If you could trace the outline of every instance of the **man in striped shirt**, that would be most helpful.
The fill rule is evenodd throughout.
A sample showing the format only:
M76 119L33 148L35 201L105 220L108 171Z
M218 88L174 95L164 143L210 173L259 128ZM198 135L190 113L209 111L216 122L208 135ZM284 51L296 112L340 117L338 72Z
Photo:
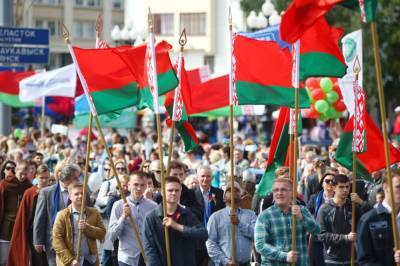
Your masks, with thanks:
M286 178L278 178L274 180L273 191L274 205L262 212L257 219L255 229L255 243L256 249L262 256L262 265L275 266L286 265L289 263L295 262L297 266L308 266L306 233L318 234L320 231L320 227L306 208L296 205L292 205L292 181ZM292 215L296 215L296 242L297 246L296 250L292 250Z

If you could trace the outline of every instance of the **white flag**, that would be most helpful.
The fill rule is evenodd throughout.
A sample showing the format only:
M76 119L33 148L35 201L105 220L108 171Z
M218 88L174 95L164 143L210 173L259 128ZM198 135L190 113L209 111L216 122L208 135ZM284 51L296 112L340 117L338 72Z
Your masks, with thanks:
M360 72L358 76L358 84L362 89L363 81L363 77L362 38L362 30L358 30L346 35L342 39L342 47L343 53L347 66L348 66L346 75L339 79L339 86L342 93L344 102L350 115L354 114L355 103L355 99L353 89L353 83L355 79L355 74L353 71L354 63L357 56L360 64Z
M19 97L21 101L32 101L38 98L45 96L55 96L74 97L76 89L76 73L75 68L73 64L64 67L46 72L41 72L20 81L19 85L20 89Z

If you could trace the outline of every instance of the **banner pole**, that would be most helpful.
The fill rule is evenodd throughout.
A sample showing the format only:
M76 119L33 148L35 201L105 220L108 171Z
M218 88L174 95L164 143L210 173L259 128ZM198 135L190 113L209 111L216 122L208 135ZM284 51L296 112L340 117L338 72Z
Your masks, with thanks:
M376 22L371 22L370 25L372 40L376 75L378 96L379 100L380 114L384 144L386 167L386 173L388 178L388 182L390 197L391 201L390 202L392 209L395 209L394 195L392 183L392 175L390 165L390 155L388 135L386 123L386 110L384 96L382 76L381 62L379 52L379 44L378 39L377 26ZM394 242L394 249L399 251L398 234L398 229L396 221L396 213L392 210L391 215L392 227L392 231ZM396 265L400 266L400 263L396 263Z

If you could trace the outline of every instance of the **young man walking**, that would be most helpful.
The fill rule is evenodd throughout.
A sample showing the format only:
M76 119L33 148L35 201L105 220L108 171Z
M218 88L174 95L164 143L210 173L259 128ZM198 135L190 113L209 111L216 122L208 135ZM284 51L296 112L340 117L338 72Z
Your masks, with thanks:
M207 231L204 226L188 208L181 207L179 204L182 187L179 178L175 177L165 177L165 185L166 195L165 195L167 215L164 218L163 207L161 204L147 215L145 221L143 238L147 260L147 265L156 266L162 266L167 265L166 260L166 247L164 237L164 227L168 228L172 265L177 266L195 265L195 253L196 241L206 241L208 236Z
M103 240L106 232L101 216L98 210L90 207L86 207L83 219L80 221L80 210L83 203L83 184L79 182L74 182L68 186L68 191L71 202L69 206L58 213L53 228L52 236L53 238L53 248L56 254L56 262L57 266L67 265L76 266L80 265L87 266L95 266L99 265L99 261L96 240ZM80 256L79 260L77 259L78 243L78 238L79 230L82 230L80 252Z

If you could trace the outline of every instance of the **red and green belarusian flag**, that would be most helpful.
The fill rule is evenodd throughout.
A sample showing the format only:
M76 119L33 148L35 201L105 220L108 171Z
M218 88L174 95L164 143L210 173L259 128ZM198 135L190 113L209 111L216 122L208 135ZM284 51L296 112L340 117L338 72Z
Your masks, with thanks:
M280 167L289 165L289 159L288 161L289 154L290 148L289 150L290 138L289 131L290 113L290 109L286 107L281 107L279 112L279 116L275 126L272 138L268 157L267 168L256 189L257 194L262 197L267 195L268 193L272 191L272 188L275 177L275 171Z
M149 86L146 60L148 46L144 44L136 47L131 47L115 48L114 51L126 64L137 79L139 87L138 106L139 110L146 107L153 109L153 97ZM178 85L178 81L169 57L169 52L172 48L172 46L166 42L162 41L156 45L155 51L156 53L156 65L158 88L158 95L162 95L173 89Z
M235 81L237 98L240 105L265 105L269 104L283 106L294 107L294 89L292 85L292 56L288 48L281 48L277 42L271 41L265 41L248 38L240 35L236 35L234 41L233 50L235 65ZM302 87L299 91L299 108L306 108L310 106L309 98L305 89Z
M80 77L83 86L87 85L87 93L91 96L92 102L89 98L89 105L96 110L98 114L103 114L118 111L128 107L133 106L138 104L138 87L137 78L131 72L123 60L118 55L114 53L113 48L101 49L85 49L73 47L70 51L74 61L77 72Z
M361 153L357 153L357 175L361 176L367 179L371 179L371 173L385 168L386 164L385 159L385 153L382 147L384 146L383 137L379 129L366 112L365 117L365 152ZM352 161L353 153L352 148L354 124L354 115L349 120L340 137L340 140L335 155L335 160L341 165L351 171L352 171ZM400 161L400 151L391 145L390 146L390 162L393 164Z
M360 7L360 0L293 0L282 17L280 28L280 36L282 40L289 43L293 43L301 37L305 31L311 27L319 18L324 16L331 9L336 5L341 5L360 12L362 18L367 22L376 21L377 0L363 0Z
M300 39L300 80L304 80L310 77L343 77L346 73L346 69L347 67L343 55L339 46L339 39L343 33L343 29L332 27L330 26L324 17L320 17L309 29L304 32Z
M10 71L0 72L0 102L9 105L13 107L30 107L34 106L34 102L21 102L19 98L19 82L24 79L35 74L35 72L33 71L16 72Z
M190 87L185 70L184 63L183 53L180 53L176 67L179 81L178 87L174 90L167 93L164 105L167 111L168 115L171 119L168 119L167 122L168 127L172 126L171 120L175 121L175 127L181 137L185 147L185 151L191 151L197 148L199 142L196 135L195 131L192 126L188 120L188 118L182 94L182 89L187 90L186 88Z

